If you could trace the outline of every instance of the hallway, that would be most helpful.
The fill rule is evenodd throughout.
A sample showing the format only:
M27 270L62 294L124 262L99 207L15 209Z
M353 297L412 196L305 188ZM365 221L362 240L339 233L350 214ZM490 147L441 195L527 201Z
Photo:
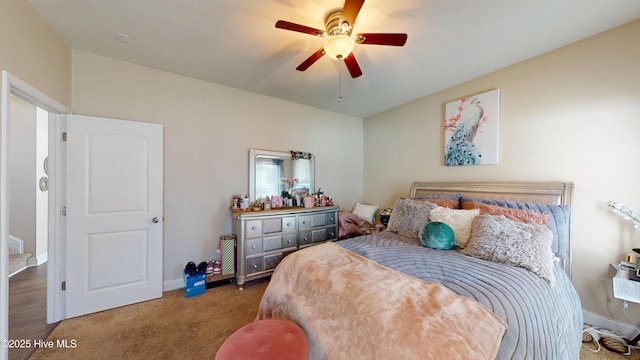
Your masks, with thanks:
M31 346L23 349L9 349L9 360L27 360L35 350L33 344L35 340L44 340L54 330L58 323L50 324L46 324L46 283L47 265L46 263L36 267L29 267L13 276L9 280L9 333L10 339L17 340L30 340Z

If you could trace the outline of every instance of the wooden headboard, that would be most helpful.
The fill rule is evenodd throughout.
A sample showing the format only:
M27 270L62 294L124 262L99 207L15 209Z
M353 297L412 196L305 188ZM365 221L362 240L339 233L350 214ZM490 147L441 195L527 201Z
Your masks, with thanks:
M574 182L541 182L503 183L497 182L493 183L471 182L414 182L411 188L410 197L417 197L435 195L451 195L460 194L464 196L489 199L502 200L508 200L533 204L558 205L565 205L572 206L572 201ZM571 226L570 224L569 235L569 245L566 259L561 261L561 265L567 275L571 278Z

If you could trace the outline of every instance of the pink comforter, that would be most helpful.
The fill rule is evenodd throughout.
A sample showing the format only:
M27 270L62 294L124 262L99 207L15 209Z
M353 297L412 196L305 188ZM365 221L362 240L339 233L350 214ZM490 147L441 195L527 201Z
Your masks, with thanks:
M275 271L260 303L257 319L274 317L289 319L300 325L304 330L309 340L309 359L494 359L506 327L502 320L476 301L455 294L439 284L428 283L383 266L332 243L325 243L296 252L284 258Z

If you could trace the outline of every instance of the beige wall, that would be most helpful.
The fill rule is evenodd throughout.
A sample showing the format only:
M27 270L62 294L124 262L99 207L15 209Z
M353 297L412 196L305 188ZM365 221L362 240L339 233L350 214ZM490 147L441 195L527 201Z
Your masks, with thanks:
M0 0L0 70L6 70L65 106L70 108L71 100L71 50L41 17L27 1L7 0Z
M77 51L73 51L73 110L78 114L159 123L164 125L164 281L178 280L181 286L181 272L188 261L201 261L213 259L219 236L232 231L229 207L232 194L248 193L248 154L251 147L273 150L302 150L316 154L316 186L333 195L339 205L351 209L363 195L363 146L362 119L320 110L185 77Z
M43 166L48 151L47 112L16 96L10 96L10 109L8 125L8 129L11 139L8 145L9 183L10 196L9 207L9 224L10 234L24 241L24 252L30 253L35 257L39 256L42 260L46 259L48 234L48 192L44 192L39 189L39 178L46 176Z
M578 290L585 310L628 323L622 312L622 301L612 298L611 276L615 274L609 264L623 259L623 255L634 247L640 247L640 231L635 231L630 223L609 211L605 203L610 200L621 201L640 211L640 167L637 155L640 143L640 41L640 20L426 97L379 115L364 119L365 177L365 201L390 207L396 198L408 195L412 181L575 181L573 223L573 281ZM500 164L471 167L443 167L444 135L443 131L444 107L447 102L495 88L501 89L500 150ZM640 319L640 305L631 304L633 319Z
M36 107L29 103L15 96L11 96L8 126L8 131L11 135L11 140L8 144L8 164L10 169L8 182L10 194L9 199L9 224L10 234L24 241L24 251L36 256L36 165Z

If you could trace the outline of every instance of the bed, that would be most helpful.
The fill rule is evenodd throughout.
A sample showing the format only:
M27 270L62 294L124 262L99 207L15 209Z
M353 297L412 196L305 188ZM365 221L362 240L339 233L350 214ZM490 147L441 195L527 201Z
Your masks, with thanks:
M276 269L261 301L257 319L275 317L293 320L304 329L309 341L309 359L398 358L487 359L578 359L581 344L582 312L580 300L571 282L571 206L573 182L538 183L433 183L417 182L412 185L409 198L397 200L386 231L315 246L288 255ZM456 235L456 245L449 250L423 246L425 222L450 224ZM458 243L458 234L465 234L456 220L462 214L469 233L466 242ZM452 200L459 205L456 209L445 210L443 204ZM518 217L527 214L526 221Z

